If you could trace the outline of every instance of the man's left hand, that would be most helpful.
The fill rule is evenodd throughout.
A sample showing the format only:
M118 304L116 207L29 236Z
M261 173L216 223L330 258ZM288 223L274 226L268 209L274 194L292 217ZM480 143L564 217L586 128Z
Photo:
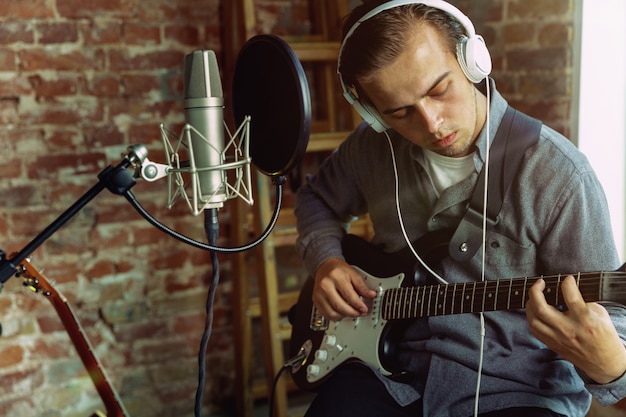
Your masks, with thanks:
M552 350L557 353L580 369L596 382L600 384L605 384L615 380L622 376L626 370L626 348L619 337L607 311L599 303L585 303L573 276L568 276L561 284L561 292L567 308L566 312L561 312L552 306L548 305L544 296L545 282L542 278L532 285L529 291L529 299L526 304L526 313L531 334L544 343Z

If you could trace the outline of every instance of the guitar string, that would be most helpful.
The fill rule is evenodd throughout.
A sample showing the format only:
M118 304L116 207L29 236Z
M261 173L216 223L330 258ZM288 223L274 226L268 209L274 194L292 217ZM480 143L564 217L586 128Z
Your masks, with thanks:
M564 274L527 278L504 279L497 281L488 281L471 283L468 289L465 285L457 289L458 284L405 287L388 289L383 297L384 319L414 318L418 317L475 312L474 308L477 302L483 305L475 310L490 311L524 308L528 288L540 278L545 279L547 287L545 291L546 297L554 297L554 301L549 303L554 306L563 304L559 302L560 292L560 283L569 275L573 275L577 281L578 287L587 301L620 302L626 295L626 288L618 288L626 283L626 272L620 271L571 274ZM610 297L602 297L602 283L610 280L612 287ZM469 304L469 309L465 309L467 299L471 294L476 300ZM430 299L426 301L425 296L436 296L435 307L431 305ZM493 305L493 309L486 309L485 304ZM460 311L453 311L458 302ZM443 297L443 301L439 303L439 296ZM521 294L525 299L518 299ZM445 309L450 306L450 313ZM448 300L449 292L453 293ZM398 311L402 307L404 313ZM419 308L420 314L416 313Z

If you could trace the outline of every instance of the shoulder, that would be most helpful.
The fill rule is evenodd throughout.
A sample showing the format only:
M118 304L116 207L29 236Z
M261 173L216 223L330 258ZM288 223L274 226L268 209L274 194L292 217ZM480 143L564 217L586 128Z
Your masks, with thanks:
M548 126L543 125L541 131L539 141L532 150L529 156L529 162L534 168L547 171L551 174L557 171L564 174L579 176L590 174L593 170L587 158L571 141L555 130Z

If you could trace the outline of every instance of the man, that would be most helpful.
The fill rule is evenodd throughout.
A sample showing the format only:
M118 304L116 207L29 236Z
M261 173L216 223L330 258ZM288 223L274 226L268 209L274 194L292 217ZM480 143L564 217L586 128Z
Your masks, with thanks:
M488 144L492 141L508 105L488 76L490 65L486 49L478 52L477 62L467 62L466 48L482 47L467 44L466 35L475 43L473 29L460 12L441 0L430 0L427 5L398 0L390 2L369 2L356 8L346 20L338 69L348 97L368 121L357 128L298 193L296 212L299 233L297 248L314 279L313 302L321 314L333 321L368 314L367 299L376 296L357 271L344 261L340 243L353 216L369 213L375 233L372 243L391 254L435 230L455 229L466 211L479 174L485 164ZM398 343L397 359L407 373L402 380L385 377L373 368L357 364L341 365L321 387L306 416L525 416L585 416L593 394L603 404L613 403L626 395L626 351L622 338L626 331L626 315L622 305L585 303L572 276L560 284L566 308L560 311L546 303L543 279L529 289L526 309L442 316L416 320L407 327ZM505 197L498 223L486 230L483 248L466 263L443 259L437 269L450 283L503 279L585 271L615 270L619 267L603 191L587 161L568 140L544 125L537 143L526 151L520 170Z

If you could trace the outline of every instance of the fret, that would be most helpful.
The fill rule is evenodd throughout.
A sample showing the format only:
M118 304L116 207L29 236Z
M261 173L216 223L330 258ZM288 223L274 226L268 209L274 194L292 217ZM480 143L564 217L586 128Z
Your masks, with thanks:
M493 303L493 311L496 311L498 308L497 304L499 297L500 283L499 279L497 282L496 280L496 286Z
M511 295L513 280L514 279L510 279L509 282L509 287L508 291L507 304L506 306L507 310L510 309Z
M470 307L470 312L474 313L474 302L476 287L476 283L474 282L472 286L472 291Z
M407 288L402 288L401 291L401 295L400 308L401 310L400 317L408 317L406 313L407 305Z
M452 293L453 293L451 304L451 309L450 314L454 314L455 313L454 309L456 296L457 290L457 283L454 283L453 285L453 289Z
M415 317L413 316L415 309L414 311L415 290L416 287L411 287L407 289L407 298L408 298L406 310L407 310L407 317Z
M428 302L427 309L427 316L431 316L431 310L432 296L433 286L429 286Z

